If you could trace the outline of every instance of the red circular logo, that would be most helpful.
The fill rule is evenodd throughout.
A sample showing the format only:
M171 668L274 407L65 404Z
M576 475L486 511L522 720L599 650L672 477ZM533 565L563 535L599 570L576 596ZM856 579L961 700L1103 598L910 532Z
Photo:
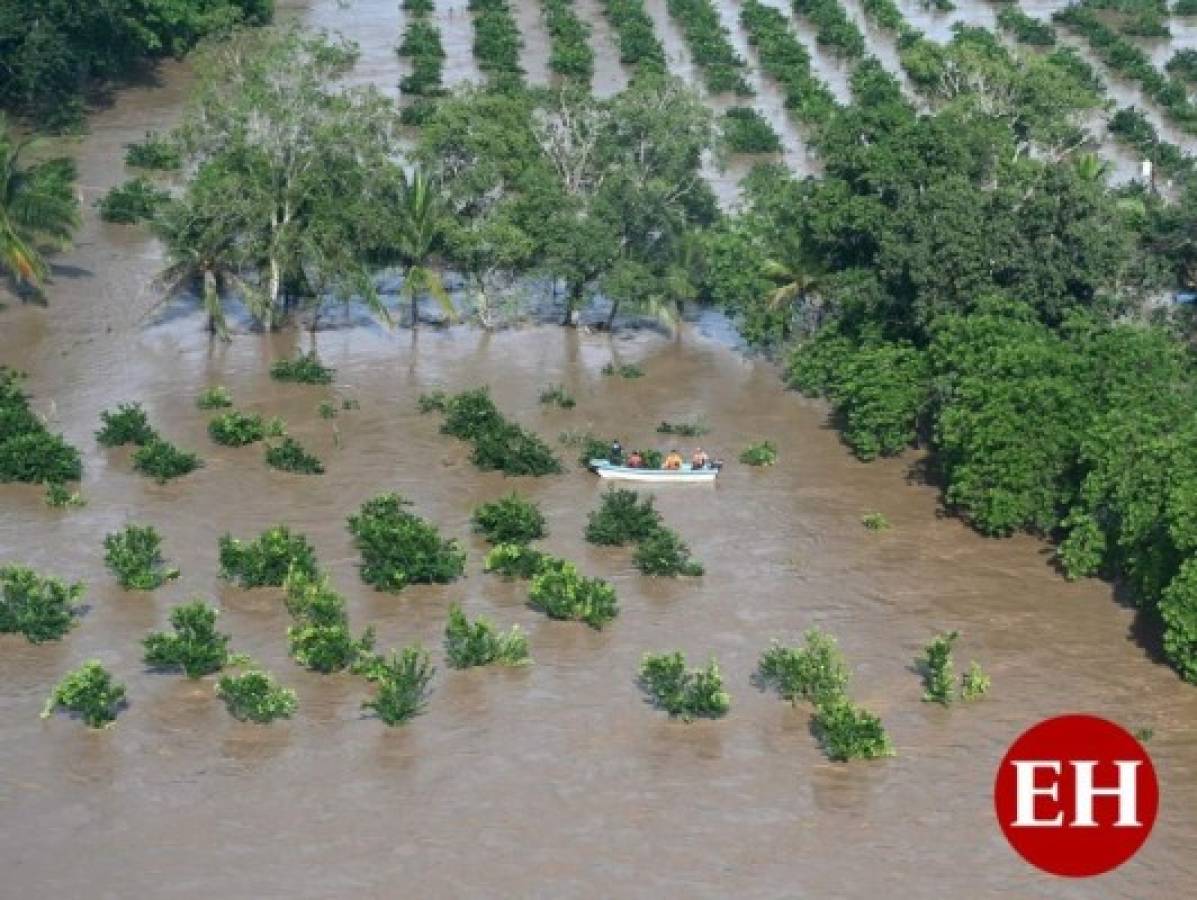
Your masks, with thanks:
M1073 877L1090 877L1112 870L1132 857L1147 840L1157 815L1159 796L1156 772L1144 747L1125 729L1105 719L1087 715L1065 715L1045 720L1026 731L1014 742L1000 764L994 784L994 802L999 824L1012 847L1028 862L1054 875Z

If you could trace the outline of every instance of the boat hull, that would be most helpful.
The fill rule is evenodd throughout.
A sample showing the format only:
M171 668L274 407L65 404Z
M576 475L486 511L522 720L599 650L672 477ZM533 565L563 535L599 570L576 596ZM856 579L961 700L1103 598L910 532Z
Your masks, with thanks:
M608 460L592 459L588 467L603 479L661 483L685 483L689 484L712 483L716 480L719 470L715 468L706 468L693 471L688 465L679 470L635 468L612 465Z

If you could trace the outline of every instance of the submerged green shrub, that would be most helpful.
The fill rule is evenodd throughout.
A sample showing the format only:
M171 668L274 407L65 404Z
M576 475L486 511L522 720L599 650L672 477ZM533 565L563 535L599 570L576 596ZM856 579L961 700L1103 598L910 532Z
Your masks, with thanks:
M145 178L138 176L110 189L98 202L100 218L105 222L125 224L132 224L143 220L152 219L164 205L170 202L171 198L169 192L159 188Z
M307 474L323 474L325 470L322 462L316 457L308 452L296 441L288 436L283 438L281 443L268 447L265 456L267 464L273 468L294 473Z
M569 409L576 406L576 401L574 397L566 391L564 387L560 385L552 385L542 391L539 397L540 404L555 405L564 409Z
M421 398L421 410L443 408L445 415L442 432L473 443L472 462L483 471L498 470L510 475L544 475L561 471L560 463L546 444L536 435L505 419L494 404L485 388L460 393L450 398L431 396Z
M989 692L991 685L991 679L982 670L977 662L971 660L969 669L961 677L960 695L963 700L968 701L979 699Z
M137 590L152 590L179 576L179 570L171 568L164 568L164 560L161 553L161 537L152 526L128 525L122 532L106 534L104 541L106 565L115 573L122 587Z
M706 421L703 417L696 417L690 420L685 420L677 422L663 421L656 428L657 433L691 437L701 436L709 432L710 428Z
M437 390L428 393L424 393L418 396L417 405L420 412L425 414L434 411L444 412L447 410L448 398L444 391Z
M612 363L608 363L602 367L601 374L605 376L618 376L625 379L637 379L643 377L645 373L642 368L635 364L622 364L618 366Z
M762 684L775 688L782 697L795 703L801 698L818 705L844 696L850 679L849 670L834 638L815 627L804 633L805 646L800 648L787 647L774 641L761 657L758 669L758 676Z
M671 654L645 654L639 670L639 683L657 706L673 716L679 716L688 723L697 717L717 718L725 715L730 706L730 697L724 689L717 661L712 657L706 669L687 670L685 655L679 651Z
M480 617L471 624L458 605L454 604L450 608L445 634L446 657L450 666L461 669L495 663L511 666L526 664L530 661L527 636L516 625L506 632L499 632L491 621Z
M305 354L301 353L293 359L278 360L271 366L270 373L275 380L317 385L325 385L331 383L335 373L335 369L322 365L317 358L315 351Z
M630 542L641 542L661 529L661 517L654 504L654 500L651 496L641 499L636 491L625 489L610 489L603 495L599 509L589 514L585 536L587 541L600 545L621 546Z
M279 718L290 718L297 707L295 691L280 686L270 674L255 668L240 674L221 676L216 685L216 693L224 702L231 715L240 721L250 721L261 724L269 723Z
M522 544L498 544L489 551L484 561L484 570L504 575L528 579L534 576L542 567L546 558L546 554Z
M741 463L753 466L772 466L776 461L778 455L775 447L768 439L760 442L752 444L741 453L739 459Z
M216 630L217 609L198 599L177 607L171 611L170 618L173 633L153 632L143 639L144 661L148 666L164 669L180 669L188 678L196 679L221 670L229 661L228 647L230 636Z
M782 149L780 138L767 119L752 107L738 106L726 109L722 122L722 130L724 142L729 150L735 153L753 154L776 153Z
M47 486L45 501L47 505L56 508L81 507L86 505L86 501L78 491L72 492L62 484L57 482L50 482Z
M351 633L344 598L332 589L327 578L316 578L299 571L293 571L286 581L286 605L295 622L288 630L291 656L301 665L318 672L327 673L341 671L357 664L372 653L374 644L374 630L368 627L360 638L354 639Z
M497 500L482 504L475 509L473 516L474 528L493 544L525 544L545 536L547 532L545 519L537 504L512 493Z
M114 679L98 660L92 660L85 663L78 669L67 674L56 686L47 700L41 714L42 718L48 718L59 708L81 717L88 726L94 728L104 727L115 720L125 698L126 688Z
M532 579L529 595L531 605L555 619L583 621L595 629L600 629L617 615L618 607L614 588L602 579L581 576L576 567L567 561L550 557L543 560L540 570Z
M429 693L428 687L435 671L427 651L417 643L393 654L389 659L379 656L374 657L360 669L367 679L378 684L376 696L362 703L363 708L371 710L388 726L396 726L414 717L425 707Z
M266 426L261 415L232 410L213 418L208 425L209 435L216 443L232 447L239 447L262 440L266 435Z
M815 729L826 754L834 761L844 761L894 756L894 750L879 718L843 697L838 697L819 705L814 718Z
M422 583L448 583L463 573L466 555L456 541L442 539L436 527L407 510L411 502L394 493L380 496L366 502L358 513L349 517L349 529L362 556L361 575L363 580L380 590L399 591L407 584Z
M206 410L225 408L231 407L233 403L232 397L227 388L220 386L213 386L202 391L195 400L198 408Z
M659 527L640 542L634 555L634 563L643 574L654 576L701 576L704 572L703 566L690 558L690 551L688 547L675 532L665 527Z
M0 567L0 633L21 633L30 642L36 644L61 639L73 625L78 612L75 605L85 590L81 583L67 584L56 578L40 575L28 567L11 565Z
M63 436L40 430L17 435L0 443L0 482L59 483L79 481L82 475L82 464L78 450L66 442Z
M939 634L926 646L920 664L923 673L925 688L923 700L948 705L952 702L955 685L954 666L952 656L953 645L960 635L956 630Z
M135 469L154 479L161 484L167 481L187 474L202 466L202 462L195 453L181 450L163 439L156 437L133 453L133 464Z
M143 141L126 145L125 163L130 167L164 171L173 171L182 168L182 156L180 148L173 140L153 132L147 132Z
M222 578L239 580L243 587L282 586L290 573L297 572L312 578L319 572L314 549L303 534L291 533L286 525L276 525L266 530L255 541L243 542L225 534L219 540L220 573Z
M872 512L863 515L861 518L861 524L867 529L875 532L887 530L890 526L889 520L881 512Z
M104 410L100 415L102 426L96 433L97 442L106 447L114 447L129 444L144 446L157 436L149 424L147 416L140 403L120 404L116 411Z

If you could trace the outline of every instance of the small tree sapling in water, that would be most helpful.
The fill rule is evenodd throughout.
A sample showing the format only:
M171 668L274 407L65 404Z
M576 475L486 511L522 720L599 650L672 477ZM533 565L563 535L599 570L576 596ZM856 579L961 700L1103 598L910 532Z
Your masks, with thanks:
M952 656L952 648L959 635L956 630L939 634L924 648L924 654L920 662L923 673L925 689L923 700L929 702L936 702L946 706L952 702L955 688L954 666Z
M327 673L341 671L355 665L372 653L374 644L374 630L368 627L361 638L354 639L351 633L344 598L331 588L327 578L317 579L295 570L287 579L286 605L295 622L288 630L291 656L301 665L318 672Z
M566 391L562 385L552 385L543 390L539 397L539 403L547 405L555 405L563 409L571 409L576 405L576 401L574 397Z
M582 577L576 567L570 562L548 556L542 563L540 570L532 579L529 594L530 604L556 619L583 621L595 629L600 629L617 615L618 607L614 588L602 579Z
M211 410L231 407L233 403L232 397L227 388L220 386L214 386L201 391L196 400L197 407L204 410Z
M515 624L508 632L500 632L490 620L480 617L471 623L458 605L454 603L450 608L448 621L445 632L445 645L446 657L450 666L461 669L495 663L510 666L524 665L530 662L527 636Z
M786 647L774 641L761 657L758 668L758 676L761 684L774 687L783 698L795 703L802 698L817 705L844 696L850 677L848 668L834 638L813 627L804 633L805 646L800 648Z
M279 718L290 718L297 707L295 691L280 686L270 674L257 668L252 668L240 674L222 676L218 681L215 689L217 696L223 700L230 714L240 721L250 721L261 724L267 724Z
M979 699L989 692L991 685L991 679L982 670L979 664L975 661L971 661L969 669L961 677L960 695L963 700L968 701Z
M844 761L894 756L894 750L879 718L853 703L845 697L838 697L819 704L814 720L815 729L826 754L834 761Z
M78 491L72 491L59 482L49 482L47 486L45 501L48 506L55 508L81 507L86 505L86 501Z
M161 553L161 537L152 526L128 525L123 531L106 535L104 541L106 564L116 575L122 587L128 589L149 591L157 588L167 581L178 577L179 571L173 568L164 568L164 559Z
M349 529L362 556L361 575L363 580L380 590L398 591L409 583L449 583L463 574L466 555L455 540L442 539L436 527L407 510L411 503L397 494L386 494L367 501L358 513L349 517Z
M404 723L419 713L426 705L429 692L428 688L435 671L431 663L429 653L418 643L393 653L390 658L375 656L359 667L359 671L369 680L377 683L378 689L374 697L364 702L361 707L371 710L388 726L394 726Z
M165 440L155 437L133 454L133 464L135 469L163 484L169 480L183 476L202 466L202 462L195 453L181 450Z
M862 516L861 521L862 525L868 530L876 532L887 530L890 526L889 520L880 512L871 512Z
M443 408L445 415L442 432L473 443L472 463L483 471L497 470L509 475L539 476L560 472L561 465L548 446L538 436L507 420L499 411L485 388L463 392L448 399L438 395L420 398L421 410Z
M240 541L226 534L219 539L219 554L222 578L239 580L243 587L282 586L291 572L299 572L309 577L315 577L318 571L315 551L304 535L297 533L293 535L286 525L276 525L261 534L256 541Z
M41 714L42 718L49 718L58 708L77 715L91 728L104 728L115 720L127 694L124 685L114 680L111 675L97 659L85 663L78 669L67 674L54 689L48 698Z
M61 639L72 627L78 613L77 602L84 592L82 583L67 584L56 578L40 575L29 567L11 565L0 567L0 633L21 633L30 642L36 644Z
M585 535L587 541L601 545L620 546L630 542L639 542L653 535L661 526L661 519L651 496L641 500L636 491L624 489L612 489L603 495L600 508L590 513Z
M514 492L495 501L482 504L475 509L473 517L474 528L493 544L526 544L546 535L546 521L537 504L521 497Z
M639 543L633 558L634 563L643 574L654 576L701 576L704 572L703 566L690 558L690 551L688 547L675 532L665 527L658 527L655 531Z
M266 426L261 416L233 410L222 414L211 420L208 425L209 435L216 443L232 447L239 447L262 440L266 435Z
M287 359L276 361L272 366L270 371L271 377L277 380L316 385L325 385L331 383L335 373L335 369L321 365L314 351L308 354L300 354L293 359Z
M149 424L147 415L139 403L120 404L115 411L105 410L100 415L102 426L96 433L97 442L106 447L114 447L130 444L144 446L157 436Z
M435 411L444 412L447 406L447 395L442 391L437 390L431 392L420 394L417 400L418 411L424 414Z
M697 416L695 419L676 422L662 421L656 428L657 433L689 437L694 437L706 434L710 431L709 426L703 418Z
M332 402L328 400L324 400L319 403L317 409L318 415L325 420L330 420L337 417L338 411Z
M278 470L301 474L323 474L325 470L322 462L316 457L308 452L296 441L289 436L282 439L281 443L268 447L265 456L266 461L269 466Z
M195 679L220 671L231 660L228 648L230 636L216 630L217 609L198 599L174 608L169 616L174 633L153 632L143 639L144 661L150 667L181 670L188 678Z
M490 550L484 560L484 570L507 576L529 579L540 571L548 557L542 552L521 544L499 544Z
M718 718L726 714L730 706L730 697L724 689L717 661L713 657L706 668L687 670L685 656L680 651L669 654L645 654L639 672L639 682L642 688L651 698L653 703L673 716L689 722L698 717Z
M618 366L612 363L608 363L602 367L601 374L605 376L613 376L617 375L622 378L631 380L643 377L645 373L638 365L632 364L622 364Z
M752 466L772 466L776 461L778 455L775 447L770 441L766 440L750 445L741 453L739 459L741 463Z

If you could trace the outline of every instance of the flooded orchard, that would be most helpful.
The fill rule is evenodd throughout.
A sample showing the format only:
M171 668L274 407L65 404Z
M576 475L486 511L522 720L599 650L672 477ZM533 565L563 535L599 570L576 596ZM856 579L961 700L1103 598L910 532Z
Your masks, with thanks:
M85 616L64 641L33 646L17 635L0 635L0 894L7 897L660 896L871 896L899 885L910 896L1172 897L1191 892L1197 870L1197 690L1180 682L1106 583L1065 581L1052 567L1049 547L1031 538L984 539L941 512L937 491L919 479L917 457L861 464L841 445L822 404L785 391L775 366L743 355L719 318L703 316L670 335L650 328L605 334L543 325L491 334L465 326L413 332L335 316L313 342L337 378L328 389L271 381L269 364L314 340L296 331L210 342L200 314L187 304L152 312L160 248L139 230L101 223L89 203L123 178L123 145L177 120L190 83L185 64L166 64L156 83L124 89L73 147L87 206L75 248L57 258L49 308L11 302L0 314L0 363L26 371L36 410L84 452L83 509L49 509L39 486L0 486L0 560L87 584ZM1161 782L1161 813L1147 847L1121 870L1088 883L1045 878L1015 856L993 821L991 790L996 765L1017 733L1047 715L1084 710L1155 734L1149 745ZM277 522L309 536L357 631L373 624L380 649L423 641L438 666L427 711L401 729L388 729L359 709L370 689L358 677L307 672L289 659L281 589L242 590L218 578L217 540L223 533L249 539ZM629 549L598 548L582 540L586 520L603 490L557 435L588 430L669 449L656 424L701 415L711 426L702 444L729 463L717 483L652 489L662 514L707 568L703 578L653 579L636 572ZM527 606L527 583L482 574L483 540L470 532L473 507L515 488L542 505L550 535L538 545L615 584L621 614L602 631L549 619ZM831 764L811 734L810 710L757 689L750 678L770 639L795 642L812 625L836 635L853 671L852 697L881 716L898 752L892 760ZM212 684L146 670L139 640L166 625L169 609L195 596L219 605L221 629L299 695L295 718L264 727L234 721L213 697ZM393 490L470 551L465 579L380 594L361 582L345 518L369 498ZM563 475L513 479L474 469L467 445L439 433L440 417L417 412L417 395L486 385L502 411L551 442L567 464ZM295 436L325 461L328 474L311 479L267 469L258 446L229 449L211 442L195 395L215 383L227 386L241 409L284 418ZM717 656L733 703L725 719L682 724L649 707L634 680L643 653L679 649L696 665ZM93 440L102 410L139 400L164 437L203 456L203 469L162 487L132 472L128 449L104 450ZM534 666L450 671L439 650L450 603L528 633ZM67 718L38 719L46 695L65 670L96 657L128 686L130 704L112 729L92 731ZM402 21L393 0L344 8L324 0L292 12L361 41L366 78L392 90L402 68L392 51ZM995 684L985 701L947 709L924 702L915 660L933 633L960 629L959 661L980 660ZM180 578L153 592L123 592L103 564L102 537L130 522L156 526ZM465 2L437 4L453 64L470 66ZM757 471L733 462L743 446L766 437L781 450L778 465ZM579 401L570 411L540 405L541 388L560 383ZM623 74L608 46L598 54L597 93ZM637 363L646 376L632 381L600 374L605 364ZM317 405L346 397L361 405L324 420ZM860 525L865 513L882 512L893 528L874 535ZM600 38L601 3L577 4Z

